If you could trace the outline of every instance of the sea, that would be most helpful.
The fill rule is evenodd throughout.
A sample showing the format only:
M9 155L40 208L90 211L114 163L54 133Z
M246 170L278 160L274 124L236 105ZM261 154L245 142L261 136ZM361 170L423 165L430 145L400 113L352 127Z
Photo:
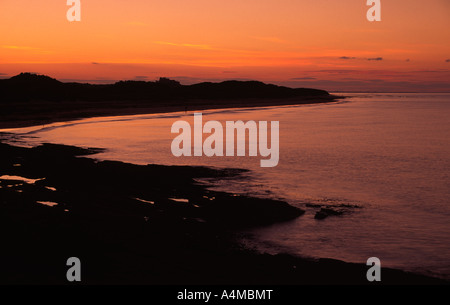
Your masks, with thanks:
M203 110L203 121L216 120L225 125L225 121L279 121L279 164L274 167L260 167L261 156L220 157L192 156L174 157L171 151L171 143L177 134L171 133L171 125L182 119L193 125L194 111L141 115L91 118L23 128L1 130L15 135L14 145L34 146L44 142L90 147L106 148L104 152L91 156L100 160L116 160L138 164L184 165L248 169L241 176L219 180L199 180L198 183L208 183L211 189L268 198L280 199L305 210L305 214L292 221L247 230L241 234L240 242L247 247L266 253L288 253L310 258L331 258L348 262L365 263L370 256L380 258L381 266L450 279L450 93L337 93L345 97L334 102L303 105ZM344 214L319 220L314 217L321 206L341 210Z

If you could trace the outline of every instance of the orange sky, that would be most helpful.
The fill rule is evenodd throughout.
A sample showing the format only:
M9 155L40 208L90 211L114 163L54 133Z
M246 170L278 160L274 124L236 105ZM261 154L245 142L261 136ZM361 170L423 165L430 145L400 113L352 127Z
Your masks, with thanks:
M219 81L225 79L253 79L296 87L313 87L336 91L450 91L450 0L382 0L382 22L369 22L366 18L366 0L123 0L81 0L81 22L68 22L66 18L68 7L65 0L0 0L0 77L5 78L26 71L49 75L63 81L79 81L97 83L107 83L122 79L154 80L161 76L177 79L186 84L202 81Z

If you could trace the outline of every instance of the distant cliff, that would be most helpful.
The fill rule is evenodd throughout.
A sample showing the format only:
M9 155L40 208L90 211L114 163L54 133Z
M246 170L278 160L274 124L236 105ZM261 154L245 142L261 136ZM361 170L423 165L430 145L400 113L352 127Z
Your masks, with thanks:
M0 89L2 101L24 101L31 100L58 101L62 100L66 101L81 100L87 101L130 100L156 101L171 100L201 99L218 100L252 98L282 98L305 97L318 97L329 96L328 92L322 90L302 88L291 88L263 83L256 81L226 81L218 83L207 82L191 85L182 85L176 81L165 78L153 82L141 81L119 81L114 84L100 85L81 83L64 83L47 76L28 73L22 73L9 79L0 80Z

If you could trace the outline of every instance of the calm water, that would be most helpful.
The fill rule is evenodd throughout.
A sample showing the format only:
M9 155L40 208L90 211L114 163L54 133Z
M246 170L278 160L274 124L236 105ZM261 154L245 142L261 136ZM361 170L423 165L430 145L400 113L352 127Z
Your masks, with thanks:
M217 189L283 199L306 210L306 214L294 221L248 232L243 240L248 246L271 252L288 252L310 257L327 257L353 262L364 262L372 255L380 258L382 265L450 278L450 94L348 94L352 97L343 102L331 104L203 111L203 120L231 120L280 121L280 162L276 168L263 168L259 166L260 157L172 157L170 145L174 135L169 132L172 123L180 119L194 122L192 113L179 113L90 119L30 128L17 129L13 132L27 135L29 143L46 142L108 148L107 152L95 156L101 159L111 159L143 164L151 163L162 164L204 165L218 167L246 168L251 170L244 178L217 182ZM361 206L340 217L331 217L321 221L313 219L316 209L305 207L305 203L333 205L348 204Z

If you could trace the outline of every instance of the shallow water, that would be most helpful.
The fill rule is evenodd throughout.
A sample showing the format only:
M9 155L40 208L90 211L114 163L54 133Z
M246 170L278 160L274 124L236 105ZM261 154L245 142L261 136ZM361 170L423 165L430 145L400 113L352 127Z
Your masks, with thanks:
M50 142L88 147L101 147L109 150L94 157L101 159L111 159L142 164L153 163L157 164L204 165L218 167L246 168L252 170L241 179L217 181L217 189L283 199L306 210L306 214L294 221L248 232L243 242L252 247L271 252L289 252L311 257L327 257L353 262L364 262L371 256L379 257L382 265L450 278L450 115L450 94L349 94L350 98L338 103L294 106L202 111L204 120L280 121L280 162L275 168L260 168L260 157L173 157L169 146L175 135L170 132L171 125L180 118L193 123L193 113L176 113L87 119L71 122L11 130L26 137L28 143ZM357 205L341 217L329 217L321 221L313 219L317 208L305 207L305 203L329 205Z

